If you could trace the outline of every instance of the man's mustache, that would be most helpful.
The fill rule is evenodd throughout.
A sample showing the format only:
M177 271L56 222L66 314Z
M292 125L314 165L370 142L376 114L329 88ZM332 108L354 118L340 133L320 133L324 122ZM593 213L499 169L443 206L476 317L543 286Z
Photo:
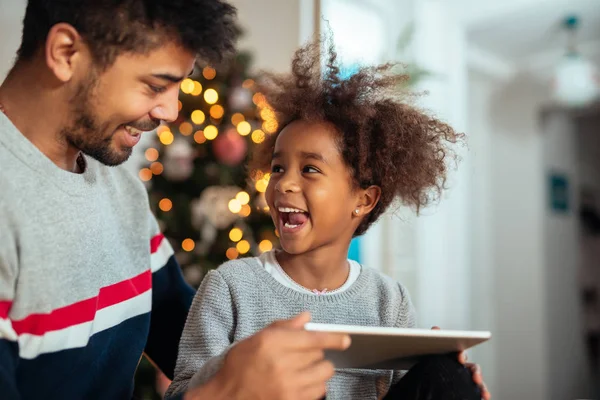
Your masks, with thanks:
M146 132L154 130L160 126L161 121L157 120L152 120L148 121L139 121L131 123L125 124L126 125L134 128L135 129Z

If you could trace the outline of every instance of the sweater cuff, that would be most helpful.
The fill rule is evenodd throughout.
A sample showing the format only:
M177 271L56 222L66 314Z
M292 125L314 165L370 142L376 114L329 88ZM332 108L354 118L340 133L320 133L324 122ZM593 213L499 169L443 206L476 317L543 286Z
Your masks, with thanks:
M193 375L188 385L188 389L192 389L201 386L205 384L220 370L229 351L233 346L229 346L228 348L219 355L212 358L203 365L202 368Z

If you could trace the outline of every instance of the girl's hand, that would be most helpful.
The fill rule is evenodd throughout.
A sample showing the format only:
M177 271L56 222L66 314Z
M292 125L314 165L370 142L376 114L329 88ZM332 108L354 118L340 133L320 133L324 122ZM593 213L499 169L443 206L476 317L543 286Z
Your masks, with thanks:
M487 389L482 377L480 365L476 364L467 362L467 355L465 351L461 351L463 352L458 353L458 361L470 370L472 377L473 381L480 389L482 396L483 400L491 400L491 395ZM436 326L432 327L433 330L440 330L440 328Z

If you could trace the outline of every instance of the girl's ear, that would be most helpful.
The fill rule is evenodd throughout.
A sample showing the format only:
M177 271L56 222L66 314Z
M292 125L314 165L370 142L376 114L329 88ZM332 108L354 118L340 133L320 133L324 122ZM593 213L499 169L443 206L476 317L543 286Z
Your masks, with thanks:
M373 185L365 189L360 189L358 199L357 205L354 211L355 216L361 216L370 213L377 204L381 196L381 187Z

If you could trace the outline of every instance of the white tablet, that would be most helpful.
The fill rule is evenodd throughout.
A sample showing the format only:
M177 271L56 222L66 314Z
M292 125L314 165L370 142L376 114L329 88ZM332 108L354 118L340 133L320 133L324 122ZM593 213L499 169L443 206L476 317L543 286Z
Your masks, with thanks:
M422 357L428 355L452 353L465 350L486 341L491 338L491 333L487 331L436 330L342 325L314 323L305 324L305 329L311 331L332 332L349 334L352 340L351 346L346 351L326 351L326 358L333 362L336 368L391 369L408 369Z

